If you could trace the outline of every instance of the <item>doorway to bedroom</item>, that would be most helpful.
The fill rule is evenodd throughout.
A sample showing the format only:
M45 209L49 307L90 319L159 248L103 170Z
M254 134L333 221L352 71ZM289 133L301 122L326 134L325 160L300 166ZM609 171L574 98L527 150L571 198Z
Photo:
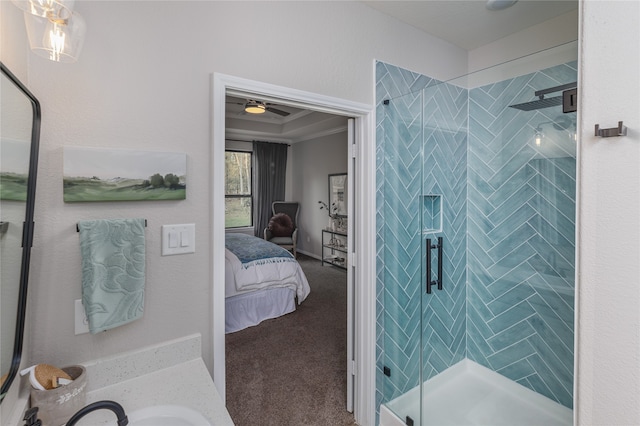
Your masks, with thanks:
M297 249L299 264L315 278L325 276L323 281L341 284L344 294L335 297L347 312L348 319L342 326L342 345L348 347L347 356L341 355L338 362L342 376L340 387L345 391L337 392L343 412L354 410L364 412L362 400L367 399L365 391L358 397L359 384L355 366L360 365L365 372L367 362L358 363L354 355L354 342L362 347L363 338L369 334L360 330L366 320L354 319L357 305L362 308L361 295L354 293L354 284L360 277L354 267L358 259L355 250L361 240L354 241L352 237L360 226L355 217L367 219L367 215L358 215L360 184L363 180L358 174L358 159L354 148L368 130L369 114L368 107L349 103L327 104L327 99L318 98L318 102L310 103L305 93L296 99L286 88L277 95L264 92L264 85L257 92L239 84L228 84L224 89L224 133L218 138L214 135L214 150L220 155L223 148L251 152L254 140L288 145L287 177L285 200L300 201L300 215L297 221L300 229ZM230 371L224 372L230 362L220 365L220 346L226 347L224 336L220 339L220 315L214 315L219 321L214 320L214 380L220 390L221 372L226 379L227 402L230 403ZM250 362L253 380L246 384L250 392L268 393L286 389L279 380L266 384L256 366L259 362L257 352ZM322 245L336 244L337 234L345 234L341 247L343 256L331 265L323 265L321 260L329 258ZM250 103L258 103L269 109L278 109L275 113L266 110L258 119L246 120L244 108ZM214 287L214 314L224 309L219 297L221 289ZM216 277L222 255L214 257L214 282L220 282ZM254 232L252 225L232 230L259 235L263 232ZM280 347L282 355L292 356L294 346ZM335 193L336 176L341 177L344 188ZM291 319L284 316L269 321L269 326ZM229 344L223 356L234 357L233 345ZM345 209L339 216L334 209L338 200ZM301 331L300 335L310 333L300 323L294 323ZM214 187L220 187L219 183L214 164ZM299 349L301 356L309 349L304 343ZM214 222L214 247L219 229ZM252 333L260 328L267 329L265 324L259 324ZM232 336L227 342L243 339ZM294 120L303 123L299 128L294 124ZM217 199L214 192L214 217ZM224 147L215 141L224 139ZM223 107L219 95L217 106ZM260 132L261 126L270 130ZM288 316L294 318L297 311ZM357 120L347 118L355 115ZM362 354L370 351L361 349Z
M354 424L354 417L346 408L347 382L347 255L348 161L348 118L289 105L278 100L264 101L256 94L227 92L225 108L225 306L226 403L229 412L236 425L273 424ZM246 113L245 106L254 104L267 107L257 113ZM272 257L264 259L267 254L244 256L247 245L253 253L262 248ZM282 244L285 238L292 238L287 246L277 247L270 243Z

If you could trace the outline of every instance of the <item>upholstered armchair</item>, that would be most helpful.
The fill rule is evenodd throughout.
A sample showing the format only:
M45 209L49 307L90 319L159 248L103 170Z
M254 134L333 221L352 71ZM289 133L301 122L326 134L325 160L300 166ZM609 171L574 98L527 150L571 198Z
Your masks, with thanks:
M274 216L271 219L268 226L264 230L264 239L293 252L294 258L297 258L296 246L298 229L297 226L299 207L299 202L277 201L272 203L272 211Z

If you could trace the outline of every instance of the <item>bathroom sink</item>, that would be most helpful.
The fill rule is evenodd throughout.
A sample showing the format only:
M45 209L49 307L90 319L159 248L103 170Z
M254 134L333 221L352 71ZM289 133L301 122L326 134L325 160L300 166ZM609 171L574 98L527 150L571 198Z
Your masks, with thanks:
M128 416L129 422L129 426L174 426L178 425L185 426L212 426L210 422L201 414L197 411L189 407L178 405L160 405L158 406L152 406L133 411Z

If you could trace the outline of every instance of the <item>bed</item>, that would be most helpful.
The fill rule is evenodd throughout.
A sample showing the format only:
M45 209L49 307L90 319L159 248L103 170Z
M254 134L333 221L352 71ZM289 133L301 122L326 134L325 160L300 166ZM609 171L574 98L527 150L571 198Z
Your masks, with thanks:
M225 318L225 333L231 333L258 324L264 320L278 317L294 311L297 303L302 303L310 292L309 284L301 267L290 252L277 245L256 237L239 233L227 233L225 237Z

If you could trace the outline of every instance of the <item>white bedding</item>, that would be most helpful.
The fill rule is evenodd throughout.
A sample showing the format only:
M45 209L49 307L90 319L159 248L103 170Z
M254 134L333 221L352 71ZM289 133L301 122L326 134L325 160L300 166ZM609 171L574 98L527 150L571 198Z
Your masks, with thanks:
M288 288L265 288L267 289L251 291L225 298L225 333L231 333L260 324L264 320L276 318L292 312L296 310L295 299L295 292Z
M248 268L243 268L242 264L236 255L227 249L225 249L226 267L226 277L225 281L226 291L226 297L267 288L288 288L296 292L299 304L304 301L310 292L310 287L302 269L297 262L266 263Z
M256 325L265 320L279 317L296 310L295 299L297 295L298 304L305 300L310 292L308 281L298 262L283 248L252 236L233 235L229 234L226 238L225 261L225 332L230 333ZM237 257L244 258L244 263Z

